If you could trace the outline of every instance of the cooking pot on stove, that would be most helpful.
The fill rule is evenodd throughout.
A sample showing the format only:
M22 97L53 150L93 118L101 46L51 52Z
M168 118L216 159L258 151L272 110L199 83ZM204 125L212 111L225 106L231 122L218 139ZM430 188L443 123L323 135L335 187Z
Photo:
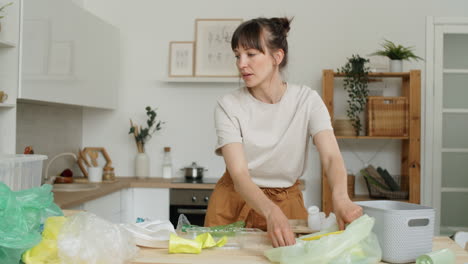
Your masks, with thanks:
M196 162L192 162L192 165L180 169L183 171L184 171L185 178L191 180L201 179L203 177L204 171L208 171L204 167L198 166Z

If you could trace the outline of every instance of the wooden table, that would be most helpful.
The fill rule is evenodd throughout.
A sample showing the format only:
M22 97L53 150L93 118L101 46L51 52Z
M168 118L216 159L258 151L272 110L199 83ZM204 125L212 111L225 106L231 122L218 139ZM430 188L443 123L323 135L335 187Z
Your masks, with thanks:
M254 264L263 264L270 263L267 258L263 254L263 250L245 249L240 250L232 249L220 249L204 250L200 255L188 254L168 254L167 249L156 249L142 248L137 258L136 258L130 263L137 264L144 264L148 263L157 264L216 264L220 263L227 264L243 263ZM433 250L438 250L444 248L449 248L456 254L457 258L456 264L461 264L468 263L468 252L457 245L454 241L447 237L434 237Z

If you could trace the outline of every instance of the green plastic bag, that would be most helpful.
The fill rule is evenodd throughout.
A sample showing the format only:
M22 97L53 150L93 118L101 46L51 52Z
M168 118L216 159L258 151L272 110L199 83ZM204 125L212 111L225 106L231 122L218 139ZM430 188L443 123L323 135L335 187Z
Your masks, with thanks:
M364 215L349 224L343 233L329 236L325 236L317 240L305 241L301 239L307 237L316 236L322 233L327 233L334 230L328 230L305 236L296 240L296 245L271 249L264 251L265 255L271 262L275 262L293 264L304 264L308 263L315 264L372 264L380 262L382 253L376 235L371 232L375 219L366 215Z
M62 216L63 214L60 208L54 203L52 189L52 185L43 185L43 186L15 192L10 190L8 186L0 181L0 263L5 264L18 264L23 253L37 244L41 241L41 226L49 216Z

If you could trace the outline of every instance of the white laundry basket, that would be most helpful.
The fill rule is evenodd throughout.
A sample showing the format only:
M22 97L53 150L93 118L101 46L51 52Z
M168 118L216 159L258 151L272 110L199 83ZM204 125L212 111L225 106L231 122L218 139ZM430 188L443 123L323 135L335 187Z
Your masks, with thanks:
M433 208L415 204L386 200L382 201L373 201L355 202L362 207L365 214L375 218L375 224L373 230L377 235L382 251L382 259L387 262L394 263L403 263L414 262L417 257L427 253L432 252L432 244L434 233L434 223L435 211Z
M14 191L17 191L27 189L34 187L38 187L41 185L42 175L42 171L43 161L47 159L47 156L43 155L26 155L19 154L15 155L0 155L0 182L4 183L8 186Z

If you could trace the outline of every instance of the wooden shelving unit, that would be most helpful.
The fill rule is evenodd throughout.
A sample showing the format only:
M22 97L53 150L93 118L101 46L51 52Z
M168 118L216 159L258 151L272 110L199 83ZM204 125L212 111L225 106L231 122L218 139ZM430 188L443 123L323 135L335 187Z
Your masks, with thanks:
M14 42L6 40L1 40L0 38L0 48L12 48L16 47L16 44Z
M401 188L409 192L409 200L398 200L413 203L420 204L420 187L421 183L420 178L420 160L421 110L421 70L412 70L409 72L393 73L381 72L368 74L372 78L376 77L387 78L402 78L401 96L408 97L409 127L409 135L405 137L355 136L337 136L337 139L355 139L359 140L364 139L393 139L402 141L401 160ZM327 69L323 70L322 81L322 98L326 105L330 114L332 121L334 117L334 78L345 77L345 74L339 74L331 70ZM333 211L331 194L326 174L322 169L322 210L327 213ZM356 195L353 200L358 201L373 200L366 195Z
M5 103L0 103L0 108L13 108L17 105L13 104Z

